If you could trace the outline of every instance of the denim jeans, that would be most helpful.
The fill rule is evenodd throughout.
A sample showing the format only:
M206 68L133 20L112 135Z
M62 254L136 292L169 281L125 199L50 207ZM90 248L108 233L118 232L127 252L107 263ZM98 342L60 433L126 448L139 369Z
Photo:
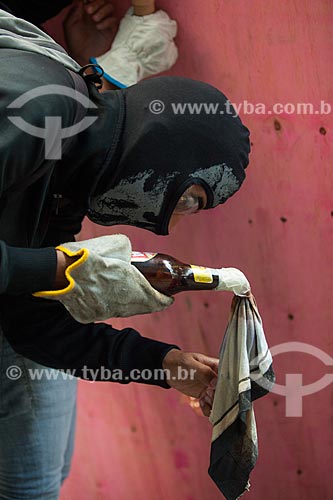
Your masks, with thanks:
M57 500L62 482L68 476L73 449L75 425L77 379L68 379L60 372L42 366L15 353L3 335L0 328L0 500Z

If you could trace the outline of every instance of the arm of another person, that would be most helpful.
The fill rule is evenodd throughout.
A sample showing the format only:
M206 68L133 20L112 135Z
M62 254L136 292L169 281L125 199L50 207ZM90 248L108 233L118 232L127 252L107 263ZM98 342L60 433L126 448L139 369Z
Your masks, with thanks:
M110 49L112 41L116 32L117 20L113 15L114 9L112 3L108 0L90 0L89 2L77 1L69 11L64 21L64 31L67 49L69 53L77 62L83 66L89 64L91 57L95 58L105 53ZM103 78L103 91L120 89L119 87Z

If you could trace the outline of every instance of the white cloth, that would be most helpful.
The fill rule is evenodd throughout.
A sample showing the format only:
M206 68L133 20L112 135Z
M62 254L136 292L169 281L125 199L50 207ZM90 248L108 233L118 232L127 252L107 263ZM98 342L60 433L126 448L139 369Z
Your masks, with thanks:
M79 71L80 65L69 56L65 50L48 35L34 25L23 19L18 18L1 9L0 10L0 48L18 49L43 55L52 59L62 64L67 68L73 71Z
M54 300L59 300L76 320L82 323L87 323L106 320L112 317L123 317L160 311L171 305L175 300L155 290L135 266L131 265L131 254L132 250L130 240L124 235L109 235L89 240L62 244L58 248L68 255L80 257L76 262L67 268L66 275L70 283L68 287L60 291L45 291L34 293L38 297Z
M127 87L136 83L144 78L167 70L176 62L178 55L178 50L173 40L177 32L177 25L176 21L170 19L166 12L159 10L152 14L145 16L138 16L132 15L134 9L130 8L120 23L119 29L110 50L106 53L96 59L97 63L103 68L107 77L117 85L123 87Z
M222 268L217 270L219 277L219 283L215 290L218 291L232 291L235 295L242 296L247 296L250 292L250 285L245 275L241 271L236 268Z
M210 419L213 426L209 473L216 484L227 500L235 500L240 497L245 490L249 489L249 475L257 460L258 450L257 433L252 401L266 394L272 388L275 378L272 366L272 357L266 341L262 323L254 297L251 294L248 298L234 296L232 304L230 318L220 351L220 357L218 377Z

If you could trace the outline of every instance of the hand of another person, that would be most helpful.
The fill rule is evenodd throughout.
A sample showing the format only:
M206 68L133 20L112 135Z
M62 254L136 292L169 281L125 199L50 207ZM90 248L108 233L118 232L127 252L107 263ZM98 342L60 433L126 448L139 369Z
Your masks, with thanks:
M117 21L113 14L114 8L110 0L93 0L87 1L79 0L75 0L64 21L64 30L65 38L69 54L82 66L89 63L89 58L100 56L110 49L113 37L116 31Z

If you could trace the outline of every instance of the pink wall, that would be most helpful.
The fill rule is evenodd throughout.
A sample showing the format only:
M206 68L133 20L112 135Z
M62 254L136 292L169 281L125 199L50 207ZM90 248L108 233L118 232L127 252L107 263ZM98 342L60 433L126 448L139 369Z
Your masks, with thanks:
M332 354L333 301L331 294L333 280L332 261L333 226L332 115L262 114L239 113L251 131L253 145L248 177L241 191L223 207L185 221L167 238L159 238L138 230L121 227L120 231L130 236L134 249L167 252L185 261L213 266L233 266L241 268L249 277L263 317L267 337L271 346L290 341L303 341ZM180 59L171 73L204 80L223 90L233 102L247 101L271 106L276 102L311 102L318 106L321 100L332 103L333 86L331 69L333 30L332 3L328 0L291 0L284 2L269 0L209 0L159 0L158 4L179 21ZM222 497L207 475L211 429L208 420L195 414L176 391L136 385L92 384L82 382L80 386L77 441L72 473L63 490L62 500L202 500L214 500ZM303 417L286 418L284 397L273 394L255 404L259 435L260 456L252 478L252 488L246 499L324 500L331 498L330 478L332 459L332 385L303 399ZM181 294L172 308L162 313L111 322L115 327L132 326L147 336L177 343L185 349L216 355L226 326L231 295L208 293ZM332 369L309 355L293 353L276 356L275 366L278 383L284 384L286 373L303 373L304 384L313 383ZM105 234L106 230L86 225L82 237ZM116 5L129 5L119 0Z

